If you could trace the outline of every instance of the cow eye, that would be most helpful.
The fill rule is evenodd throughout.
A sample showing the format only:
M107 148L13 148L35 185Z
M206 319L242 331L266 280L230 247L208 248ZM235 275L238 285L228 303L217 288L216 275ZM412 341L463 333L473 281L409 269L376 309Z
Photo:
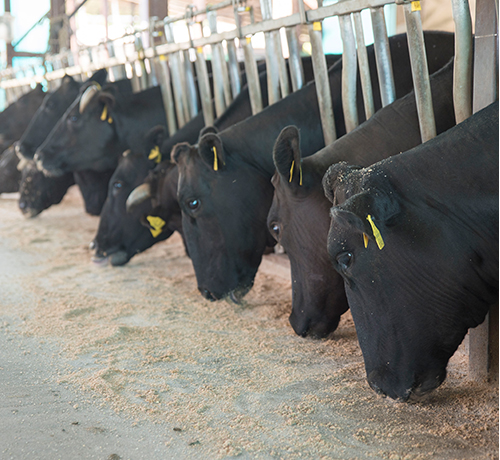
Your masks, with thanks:
M78 116L74 115L69 117L69 121L72 123L76 123L78 120Z
M119 190L121 189L123 185L122 181L115 181L113 184L114 189Z
M353 258L353 254L349 252L344 252L339 254L338 254L336 258L339 268L342 271L346 271L350 266L352 262Z
M197 199L192 199L187 202L188 208L192 211L194 211L198 209L200 205L200 201Z
M281 225L278 223L275 222L271 223L269 228L270 228L271 233L276 240L279 241L281 229Z

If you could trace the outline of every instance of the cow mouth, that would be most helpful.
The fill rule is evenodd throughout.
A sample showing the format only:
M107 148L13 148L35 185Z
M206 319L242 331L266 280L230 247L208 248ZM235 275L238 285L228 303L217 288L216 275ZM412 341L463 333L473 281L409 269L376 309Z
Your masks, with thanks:
M40 214L42 211L35 208L29 206L27 202L23 201L19 201L18 205L24 217L29 218L33 218Z
M112 252L108 251L103 251L97 250L91 258L92 262L100 266L104 266L109 263L113 266L120 266L126 264L130 259L130 258L126 250L118 249Z
M236 304L241 304L244 296L249 292L253 285L253 282L249 286L243 287L239 287L227 293L222 295L214 293L204 288L199 287L200 292L204 298L210 301L223 300L229 300Z

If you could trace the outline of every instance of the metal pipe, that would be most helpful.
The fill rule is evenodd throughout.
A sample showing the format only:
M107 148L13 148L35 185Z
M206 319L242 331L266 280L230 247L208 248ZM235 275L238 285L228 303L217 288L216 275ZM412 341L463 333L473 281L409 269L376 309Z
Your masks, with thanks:
M286 32L289 51L289 65L290 73L292 84L292 89L294 92L302 88L304 84L304 73L298 43L297 35L294 27L286 28ZM300 4L301 0L299 0Z
M233 99L241 92L241 82L240 71L238 62L237 58L235 40L229 40L226 42L228 54L228 60L229 74L232 93Z
M280 99L280 80L277 48L275 35L270 31L265 33L265 53L268 88L269 105L270 105L276 102ZM263 20L272 20L272 7L271 0L260 0L261 11Z
M188 104L190 119L194 118L198 114L199 110L198 103L198 99L195 80L194 76L193 67L189 54L189 50L183 51L184 63L184 71L186 77L185 82Z
M407 35L414 86L422 143L436 136L436 129L430 85L427 61L420 12L420 7L418 2L412 2L411 4L404 4L405 19L407 31ZM418 7L412 4L418 3Z
M357 12L353 14L355 29L357 46L357 50L359 69L364 105L365 115L366 119L370 118L375 112L375 108L373 98L373 91L366 47L365 44L361 13Z
M175 105L171 85L170 72L167 63L166 57L162 55L158 57L158 60L154 60L157 71L158 82L160 86L162 95L163 103L166 115L168 131L170 136L177 131L177 125L175 111Z
M339 16L340 30L343 44L342 67L342 102L346 131L348 133L357 127L359 123L357 109L357 58L354 33L350 14Z
M178 126L180 129L186 122L185 111L185 107L183 95L183 87L182 82L180 57L178 52L168 55L168 61L172 83ZM173 43L174 41L173 33L170 24L165 24L165 37L168 43Z
M290 94L290 88L287 67L285 60L283 56L281 38L280 31L278 30L271 33L276 37L274 42L276 48L275 53L278 59L278 66L281 94L283 98Z
M204 117L205 126L211 126L214 122L214 117L211 93L208 73L202 47L196 48L196 59L195 64L199 89L203 115Z
M247 76L247 83L249 91L249 96L253 115L262 111L263 107L261 90L258 70L254 55L250 37L246 37L243 43L244 56L246 76Z
M312 24L308 25L308 29L312 48L312 62L319 108L325 145L333 143L337 138L336 133L330 87L326 62L322 46L322 27L320 22L315 22Z
M382 106L386 106L395 100L395 85L393 75L393 71L389 45L383 8L371 8L371 14L374 39L374 45L376 60L377 71L379 82L381 96Z
M455 116L457 124L461 122L472 115L472 62L473 46L472 25L468 0L452 0L453 14L455 25L455 54L453 78L454 82L453 95Z
M212 74L214 94L214 99L217 117L220 117L226 108L226 103L224 91L224 86L222 65L221 50L217 43L211 46L212 54ZM216 13L214 12L207 13L207 17L211 33L217 33L216 22Z

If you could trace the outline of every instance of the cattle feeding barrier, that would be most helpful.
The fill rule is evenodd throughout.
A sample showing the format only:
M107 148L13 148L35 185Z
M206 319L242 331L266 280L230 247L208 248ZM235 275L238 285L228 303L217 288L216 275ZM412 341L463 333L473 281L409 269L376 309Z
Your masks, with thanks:
M304 74L297 37L297 26L306 28L310 38L312 62L325 145L337 139L326 62L322 44L322 21L326 18L338 16L343 44L342 103L347 132L352 131L359 123L356 96L357 74L360 79L365 114L368 119L374 112L373 91L363 33L362 10L369 10L371 21L382 105L390 104L395 98L395 87L384 10L384 6L394 4L403 9L422 140L427 141L436 135L436 130L424 44L419 1L401 0L342 0L330 5L307 10L302 0L297 1L298 12L273 20L271 0L260 0L260 21L256 21L257 11L244 0L226 0L199 10L190 5L180 17L151 18L148 28L135 29L121 37L89 48L83 48L74 54L68 51L46 57L41 74L33 68L7 69L0 72L0 87L6 91L8 102L12 102L30 89L33 83L47 82L49 89L56 87L65 74L87 79L96 69L107 68L112 80L130 78L135 92L158 84L161 88L167 119L168 129L171 135L201 111L206 125L211 125L224 111L241 90L242 86L240 63L244 68L253 115L260 112L263 107L256 54L251 39L258 33L264 33L269 105L304 86ZM496 0L476 0L476 36L472 36L472 25L468 0L451 0L455 26L454 104L457 123L462 121L497 98L498 77L497 73L498 51ZM233 30L219 32L217 26L217 12L223 9L232 9L235 25ZM473 331L471 337L471 356L476 353L475 362L480 362L484 354L484 333L477 341ZM177 41L173 30L176 23L186 28L188 40ZM282 46L282 28L288 47L288 64L291 88ZM471 367L473 376L484 379L485 365L480 363L478 369ZM203 20L208 24L208 34L204 33ZM473 44L475 55L473 64Z

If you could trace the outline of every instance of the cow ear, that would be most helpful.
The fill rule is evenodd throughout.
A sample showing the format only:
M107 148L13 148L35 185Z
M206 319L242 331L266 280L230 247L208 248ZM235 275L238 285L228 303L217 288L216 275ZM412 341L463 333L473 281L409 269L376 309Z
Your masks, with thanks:
M284 183L288 183L296 185L302 185L302 172L301 161L300 140L299 129L295 126L288 126L282 130L275 143L273 151L273 159L276 169Z
M363 233L363 239L366 248L369 239L373 239L381 250L385 246L384 237L385 230L389 227L393 225L397 217L401 212L401 208L399 203L395 197L395 191L387 192L387 190L381 190L371 187L369 191L365 190L351 197L342 204L332 208L331 213L332 219L342 226L348 226L352 230Z
M341 186L346 184L346 178L355 171L362 169L362 167L358 166L350 165L346 162L339 162L330 166L323 177L322 183L325 195L334 205L345 201L342 197L345 193L344 187Z
M202 136L198 144L198 148L199 154L203 160L209 167L215 171L217 171L221 169L225 166L226 162L225 154L223 148L222 141L218 135L214 133L208 133Z
M106 81L107 79L108 73L106 69L101 69L97 71L86 81L88 82L92 82L97 83L102 86Z
M205 126L200 132L198 138L199 141L204 135L209 133L218 134L219 131L218 130L215 126Z
M182 161L189 153L191 150L191 146L190 144L186 142L176 144L172 149L171 154L171 161L179 166Z
M167 130L165 126L163 125L158 125L154 127L146 134L146 142L153 145L157 146L161 146L164 141L168 136L167 135Z

